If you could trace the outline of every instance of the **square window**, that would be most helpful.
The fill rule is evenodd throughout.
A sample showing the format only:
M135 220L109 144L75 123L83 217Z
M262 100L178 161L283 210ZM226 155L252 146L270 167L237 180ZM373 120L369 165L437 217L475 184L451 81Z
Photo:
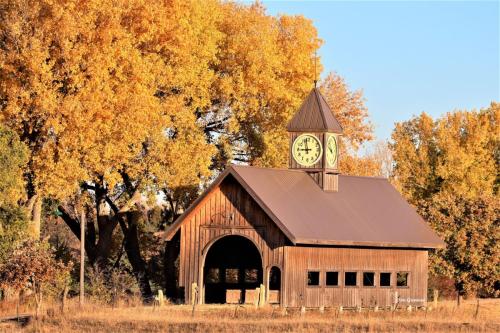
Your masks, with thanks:
M363 286L375 286L374 279L375 273L373 272L363 272Z
M357 284L357 272L345 272L345 276L344 283L345 286L356 286Z
M384 273L380 273L380 286L385 287L389 287L391 284L391 273L389 272L382 272Z
M245 269L245 275L244 279L246 283L257 283L258 281L258 273L259 273L258 269Z
M209 268L207 273L206 282L210 284L217 283L221 282L220 281L220 273L219 268Z
M400 287L407 287L408 285L408 277L409 273L407 272L398 272L397 275L397 286Z
M338 272L333 272L333 271L331 272L326 272L326 285L329 286L338 286Z
M319 286L319 275L320 277L319 271L309 271L308 274L308 280L307 282L308 286Z
M239 272L239 270L237 269L231 268L225 270L225 281L226 283L235 284L239 282L239 276L238 278Z

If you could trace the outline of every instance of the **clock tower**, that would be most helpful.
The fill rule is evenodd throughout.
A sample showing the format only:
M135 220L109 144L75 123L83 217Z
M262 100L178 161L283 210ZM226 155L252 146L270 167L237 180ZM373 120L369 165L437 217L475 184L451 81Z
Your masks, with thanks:
M314 87L311 91L287 126L290 140L289 168L302 170L308 173L324 191L329 191L334 192L338 191L338 170L339 150L338 152L339 136L343 134L343 130L318 88Z

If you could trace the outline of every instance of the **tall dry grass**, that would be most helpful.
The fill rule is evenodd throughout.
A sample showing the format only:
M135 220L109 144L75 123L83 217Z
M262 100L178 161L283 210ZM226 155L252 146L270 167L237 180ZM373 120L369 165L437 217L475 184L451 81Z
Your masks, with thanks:
M168 305L161 307L145 307L133 302L115 307L107 307L96 304L87 304L82 309L72 300L63 314L58 303L46 306L46 315L22 328L14 323L0 324L0 332L121 332L190 332L203 333L220 332L224 333L235 332L251 333L266 332L296 332L300 333L323 332L500 332L500 300L480 300L479 311L476 316L476 301L464 301L460 307L450 301L441 302L437 309L427 311L421 310L409 312L402 310L394 312L388 311L377 312L365 310L361 312L349 312L339 313L338 309L325 309L324 313L311 309L303 315L296 309L288 309L285 313L282 309L269 307L258 309L251 307L229 306L201 306L196 308L193 316L191 307L184 305Z

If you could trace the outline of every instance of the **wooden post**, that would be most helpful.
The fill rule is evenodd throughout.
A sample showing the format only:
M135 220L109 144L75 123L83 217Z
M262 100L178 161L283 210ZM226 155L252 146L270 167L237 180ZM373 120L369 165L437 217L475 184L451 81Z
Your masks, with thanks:
M80 306L83 306L84 302L84 273L85 251L85 214L84 209L82 204L81 212L80 227L81 225L80 242L80 256L81 254L80 263L80 299L79 297Z
M259 306L261 307L265 305L265 298L266 292L265 287L262 283L260 286L259 301Z
M198 287L196 282L193 282L191 286L191 303L192 305L196 304L196 302Z
M68 289L69 289L67 284L66 283L62 294L61 307L61 312L64 313L66 308L66 303L67 299Z
M195 309L197 301L198 291L198 287L196 282L193 282L191 288L191 294L192 312L192 317L194 317Z
M438 304L438 299L439 293L438 289L434 289L433 292L433 304L434 308L437 308Z
M474 319L477 319L479 311L479 297L477 300L476 308L474 316Z
M159 307L162 307L164 304L164 297L163 292L160 288L160 290L158 290L158 303Z

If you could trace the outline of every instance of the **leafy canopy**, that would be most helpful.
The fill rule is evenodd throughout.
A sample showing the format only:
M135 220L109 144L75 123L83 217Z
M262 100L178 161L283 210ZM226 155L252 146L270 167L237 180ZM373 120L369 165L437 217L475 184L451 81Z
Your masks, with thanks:
M392 136L393 142L392 146L394 161L394 182L407 199L413 204L445 241L447 245L446 249L438 251L433 258L434 264L432 268L435 273L445 274L455 279L457 290L464 293L473 293L481 289L494 296L494 285L500 278L500 245L499 241L500 227L500 212L498 207L500 158L499 150L500 144L500 104L492 103L489 108L479 111L455 111L435 120L424 113L408 121L397 124Z

